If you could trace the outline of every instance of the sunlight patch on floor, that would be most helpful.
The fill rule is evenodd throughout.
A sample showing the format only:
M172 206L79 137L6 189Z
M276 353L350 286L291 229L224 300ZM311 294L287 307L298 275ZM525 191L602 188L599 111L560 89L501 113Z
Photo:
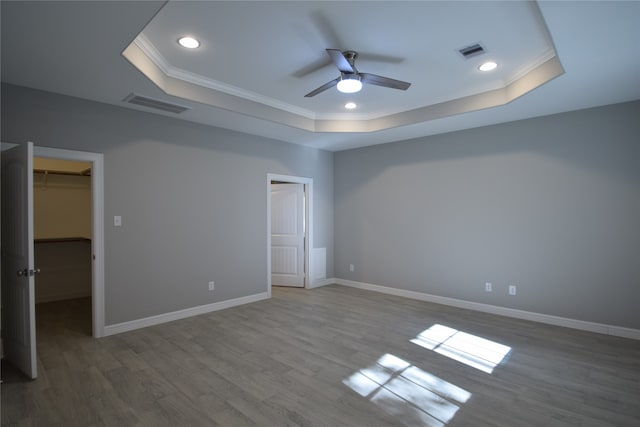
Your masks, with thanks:
M415 338L410 341L424 348L428 349L482 371L490 374L496 366L500 364L506 355L511 351L511 347L507 346L470 334L448 327L437 324L422 332Z
M471 397L471 393L437 377L391 354L385 354L372 365L360 370L344 380L343 383L362 396L368 399L389 414L411 420L409 424L435 427L445 426L455 415L460 405L464 403Z

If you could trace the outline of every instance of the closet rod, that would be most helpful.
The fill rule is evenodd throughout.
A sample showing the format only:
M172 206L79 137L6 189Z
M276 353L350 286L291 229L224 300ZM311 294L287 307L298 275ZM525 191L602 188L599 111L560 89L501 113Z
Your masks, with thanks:
M91 176L91 169L89 168L80 172L58 171L52 171L40 169L34 169L33 172L36 173L40 174L59 175L82 176Z

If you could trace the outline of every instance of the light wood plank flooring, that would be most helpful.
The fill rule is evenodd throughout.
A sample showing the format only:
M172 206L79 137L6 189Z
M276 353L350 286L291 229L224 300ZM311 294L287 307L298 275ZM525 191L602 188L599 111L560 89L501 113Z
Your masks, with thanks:
M90 338L90 303L88 299L38 305L38 354L40 378L30 383L7 366L3 366L2 426L407 426L640 426L640 342L485 314L339 286L329 286L312 290L276 289L268 300L101 339Z

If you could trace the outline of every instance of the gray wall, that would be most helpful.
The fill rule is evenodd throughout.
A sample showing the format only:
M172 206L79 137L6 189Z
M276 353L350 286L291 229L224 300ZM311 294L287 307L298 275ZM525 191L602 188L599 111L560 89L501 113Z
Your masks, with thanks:
M2 141L18 143L32 140L36 145L104 153L105 177L105 289L107 325L267 291L266 174L273 173L311 177L314 181L314 247L327 247L327 275L333 277L333 153L126 109L9 85L2 85ZM123 227L113 228L113 215L122 215ZM216 281L216 291L208 292L206 283L211 280Z
M334 159L334 179L335 277L453 298L626 327L640 328L640 101L598 108L336 153ZM507 296L507 285L517 285L518 296ZM493 282L494 292L484 292L485 281ZM348 264L354 264L355 272L349 272Z
M460 299L621 326L640 328L637 304L640 299L640 127L640 101L348 151L333 154L276 141L115 107L8 85L2 85L2 141L10 142L34 141L37 145L105 153L106 324L111 324L266 291L266 176L268 172L312 177L314 181L315 247L327 247L327 277L336 277ZM506 291L508 284L518 285L518 295L510 298ZM123 228L111 226L114 214L123 216ZM484 282L492 281L495 292L484 293ZM216 291L208 293L206 283L215 279Z

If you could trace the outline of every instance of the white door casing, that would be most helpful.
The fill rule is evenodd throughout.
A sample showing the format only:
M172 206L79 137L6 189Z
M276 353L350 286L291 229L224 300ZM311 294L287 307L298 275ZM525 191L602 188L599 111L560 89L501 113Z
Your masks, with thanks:
M308 277L313 277L312 265L314 261L312 248L314 243L314 186L312 178L289 175L271 173L267 173L265 198L266 200L266 238L267 242L266 249L266 281L268 297L270 298L272 294L271 253L271 241L272 237L271 228L271 184L274 182L290 182L303 184L305 189L305 232L306 236L305 243L305 269ZM310 288L310 280L305 280L305 288Z
M104 255L104 154L80 151L34 146L34 155L38 157L65 160L82 161L91 163L92 225L92 258L93 262L92 271L92 322L93 336L97 338L105 335L105 322Z
M2 152L2 190L2 213L2 288L3 344L5 356L12 364L32 379L37 377L35 320L35 305L33 252L33 144L30 142Z
M304 185L299 183L271 184L271 264L272 286L305 287L305 249L304 240L305 234L304 225Z

